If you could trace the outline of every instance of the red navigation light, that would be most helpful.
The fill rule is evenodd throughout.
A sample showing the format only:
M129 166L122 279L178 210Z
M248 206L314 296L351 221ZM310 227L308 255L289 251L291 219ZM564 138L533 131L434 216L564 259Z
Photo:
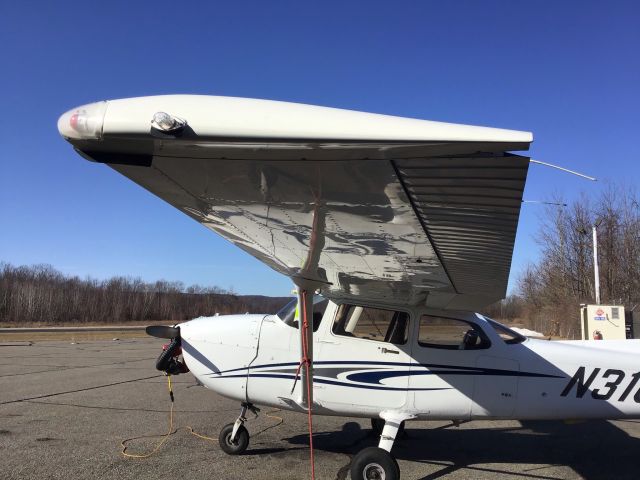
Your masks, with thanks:
M75 130L77 130L78 119L79 115L78 113L74 113L70 118L70 120L69 122L71 127Z
M62 136L66 138L81 139L101 139L107 105L106 101L99 102L82 106L66 112L58 119L58 129Z

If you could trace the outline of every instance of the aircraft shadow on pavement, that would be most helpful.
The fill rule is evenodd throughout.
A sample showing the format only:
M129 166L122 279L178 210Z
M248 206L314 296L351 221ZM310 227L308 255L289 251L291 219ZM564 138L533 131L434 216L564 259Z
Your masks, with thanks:
M566 424L560 421L522 421L520 427L508 428L466 429L450 428L413 428L409 422L406 433L398 438L392 452L397 459L442 466L438 471L419 478L425 480L443 478L464 467L476 471L480 477L493 473L509 474L515 478L532 479L557 479L564 478L552 472L547 465L569 467L586 480L615 479L640 479L637 453L640 449L640 440L630 436L626 432L609 422L602 420L591 420L575 424ZM362 429L357 422L346 422L340 431L314 433L314 447L319 450L352 455L369 446L377 446L378 440L370 430ZM285 440L293 444L308 444L308 435L298 435ZM508 470L482 464L513 464ZM513 465L523 464L522 470L513 469ZM531 464L541 464L532 468Z

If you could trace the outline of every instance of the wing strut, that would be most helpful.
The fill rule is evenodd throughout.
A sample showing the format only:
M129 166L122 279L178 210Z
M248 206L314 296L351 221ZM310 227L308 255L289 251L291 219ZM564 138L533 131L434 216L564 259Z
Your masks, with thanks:
M313 329L310 321L313 317L313 295L314 289L310 291L300 286L298 287L298 302L300 314L300 369L302 386L300 395L298 399L298 404L308 410L312 410L313 404Z
M310 454L311 479L315 480L315 468L313 442L313 422L312 418L313 404L313 329L310 325L309 318L313 318L313 290L309 296L308 290L298 288L298 298L301 314L300 328L301 348L302 383L301 386L302 396L301 394L300 404L307 409L308 419Z
M292 279L297 287L298 295L298 303L300 315L299 325L300 339L300 351L301 357L299 369L301 374L301 393L297 403L302 407L307 410L308 416L311 474L311 479L315 480L315 468L313 442L313 423L312 419L313 405L313 314L314 294L316 290L327 282L318 276L319 259L325 244L325 221L326 211L320 197L320 187L318 193L314 192L315 201L314 203L312 228L306 260L302 267Z
M318 268L320 256L325 246L325 225L326 209L321 198L321 189L319 185L314 193L313 220L306 260L298 272L291 277L297 288L298 294L298 304L301 317L299 322L302 382L301 395L297 403L311 412L313 406L313 299L315 291L322 286L327 284L326 280L318 275Z

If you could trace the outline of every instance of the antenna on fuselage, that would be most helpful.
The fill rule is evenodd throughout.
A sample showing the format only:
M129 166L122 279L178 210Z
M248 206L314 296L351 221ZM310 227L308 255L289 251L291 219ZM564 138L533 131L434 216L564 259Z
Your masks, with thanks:
M530 158L529 160L531 164L532 163L538 164L560 170L592 181L597 181L596 177L593 177L562 167L549 163L536 160Z

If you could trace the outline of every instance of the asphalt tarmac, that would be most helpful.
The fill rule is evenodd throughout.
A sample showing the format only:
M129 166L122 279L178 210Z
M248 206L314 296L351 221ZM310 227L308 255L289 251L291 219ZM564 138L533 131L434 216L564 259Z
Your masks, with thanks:
M124 458L119 442L129 437L167 433L169 401L166 380L153 367L163 341L149 338L125 338L121 340L81 341L71 344L70 340L0 343L0 479L160 479L164 478L211 479L309 479L307 423L305 415L263 409L260 416L246 423L252 437L246 454L234 457L223 454L216 441L220 427L236 419L239 405L197 385L190 374L173 377L176 402L174 424L179 428L152 457L141 459ZM399 462L403 479L639 479L640 421L594 421L568 425L560 422L474 421L456 427L444 422L416 422L408 424L406 434L397 441L393 451ZM366 420L348 418L316 417L314 437L317 479L347 479L351 456L359 450L377 443ZM161 438L142 438L128 443L128 453L150 452ZM206 441L191 434L185 426L216 440Z

